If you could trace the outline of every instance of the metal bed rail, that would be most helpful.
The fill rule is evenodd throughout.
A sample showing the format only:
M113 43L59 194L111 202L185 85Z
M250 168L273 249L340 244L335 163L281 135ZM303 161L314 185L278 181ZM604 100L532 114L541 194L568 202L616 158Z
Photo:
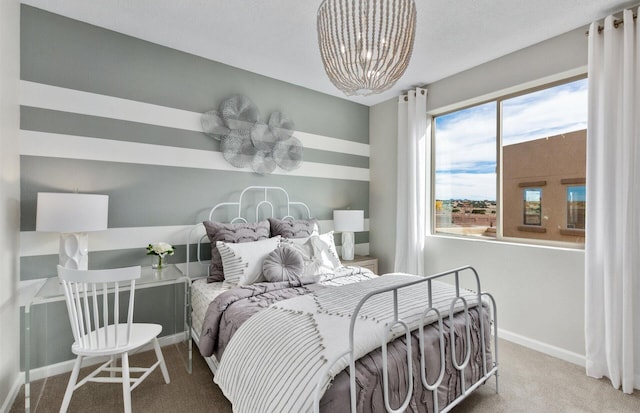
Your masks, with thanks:
M359 313L366 302L373 297L382 294L391 293L393 297L393 319L388 325L381 344L383 371L383 395L386 411L390 413L403 412L409 405L413 391L411 332L408 323L400 318L398 298L398 291L404 288L414 288L419 284L427 284L428 307L424 309L418 325L419 334L421 383L424 388L432 393L433 398L434 412L447 413L493 375L496 379L496 393L498 393L498 335L496 303L492 295L481 290L480 279L476 270L469 265L425 277L419 280L402 283L392 286L378 289L367 294L359 301L352 315L349 330L349 348L326 369L327 373L338 360L348 356L351 411L356 413L356 391L354 341L354 332ZM452 299L449 310L450 330L450 344L452 363L454 367L460 374L461 394L441 410L439 408L437 390L443 380L445 372L445 341L442 316L439 310L433 306L432 281L447 277L454 277L455 295ZM404 330L407 355L408 389L402 405L394 409L390 404L387 347L393 328L399 324ZM482 357L482 377L467 388L464 369L469 365L471 354L471 320L467 299L460 294L460 276L470 274L475 278L477 303L480 323L480 337ZM431 312L437 316L439 337L440 359L440 371L437 379L432 383L428 383L426 375L424 331L425 321ZM464 348L464 358L461 363L456 357L455 331L453 327L454 309L458 301L462 301L465 326L466 342ZM493 326L493 338L492 365L488 367L486 361L487 351L485 339L483 296L489 303L489 319ZM318 413L320 399L324 391L325 377L320 377L317 384L314 400L314 412Z

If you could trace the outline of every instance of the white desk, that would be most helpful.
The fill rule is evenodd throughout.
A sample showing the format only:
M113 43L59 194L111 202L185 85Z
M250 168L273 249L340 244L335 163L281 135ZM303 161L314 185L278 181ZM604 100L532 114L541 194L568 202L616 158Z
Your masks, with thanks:
M25 299L24 328L24 342L25 348L23 352L24 356L25 382L25 412L30 413L30 370L31 344L31 306L65 300L64 292L57 276L46 279L43 283L31 285L27 288L35 289L35 294ZM136 289L149 288L182 283L185 287L184 314L185 340L188 340L188 353L187 372L192 373L192 343L190 339L191 323L190 301L191 297L190 291L191 283L189 278L184 275L175 265L170 264L167 268L155 270L150 267L142 267L141 279L136 280ZM120 291L128 291L127 287Z

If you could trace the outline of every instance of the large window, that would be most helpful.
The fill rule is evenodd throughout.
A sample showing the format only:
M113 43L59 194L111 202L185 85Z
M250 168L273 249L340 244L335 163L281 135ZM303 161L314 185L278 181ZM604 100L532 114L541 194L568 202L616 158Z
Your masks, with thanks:
M584 243L584 220L586 209L584 186L586 169L587 79L581 78L546 86L435 116L434 121L434 229L436 233L481 237L578 243Z

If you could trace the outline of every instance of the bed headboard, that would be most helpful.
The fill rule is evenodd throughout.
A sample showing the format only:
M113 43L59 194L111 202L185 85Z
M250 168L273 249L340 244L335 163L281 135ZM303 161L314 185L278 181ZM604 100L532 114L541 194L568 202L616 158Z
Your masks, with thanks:
M276 217L275 213L276 209L272 201L276 199L278 193L285 202L284 206L286 214L279 218L283 219L288 218L295 219L291 214L291 206L299 207L306 212L306 218L311 218L310 210L305 203L296 201L291 201L288 193L283 187L263 186L249 186L241 191L238 201L234 202L223 202L216 205L210 210L208 219L212 220L215 212L221 209L233 207L237 208L237 215L228 222L233 223L240 221L247 223L247 206L255 205L255 219L258 220L261 208L268 206L271 214L263 218ZM258 194L258 199L249 197Z
M308 219L312 218L310 210L305 203L291 200L287 191L283 187L269 186L250 186L243 189L235 201L221 202L210 209L207 219L213 221L216 214L222 211L231 212L234 218L224 220L230 223L245 222L243 223L254 222L268 218L293 219L297 218ZM204 264L201 259L201 244L208 241L206 232L202 222L198 222L189 232L186 247L186 275L191 277L190 270L191 266L197 265L200 272L206 269L208 275L208 264ZM196 244L196 262L191 263L192 254L190 246ZM249 216L254 210L256 215ZM267 214L260 214L267 209Z

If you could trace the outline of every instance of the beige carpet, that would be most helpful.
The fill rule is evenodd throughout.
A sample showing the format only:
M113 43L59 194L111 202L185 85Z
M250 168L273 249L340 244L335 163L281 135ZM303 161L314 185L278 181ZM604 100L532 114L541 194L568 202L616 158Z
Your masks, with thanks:
M583 368L545 355L505 341L500 341L500 394L495 394L495 378L491 380L454 409L453 413L544 412L591 412L640 413L640 390L629 396L613 388L608 380L596 380L585 376ZM185 371L186 346L181 345L162 347L171 377L171 384L165 385L160 372L155 372L132 393L132 403L134 412L185 412L194 413L205 412L224 413L231 412L231 407L218 388L212 381L212 376L203 359L196 352L192 376ZM75 392L70 405L70 412L122 412L121 387L115 384L89 383ZM59 410L69 374L65 374L34 382L32 386L32 413L55 412ZM154 359L152 351L131 356L132 364L151 365ZM24 411L24 395L22 390L10 412L15 413Z

